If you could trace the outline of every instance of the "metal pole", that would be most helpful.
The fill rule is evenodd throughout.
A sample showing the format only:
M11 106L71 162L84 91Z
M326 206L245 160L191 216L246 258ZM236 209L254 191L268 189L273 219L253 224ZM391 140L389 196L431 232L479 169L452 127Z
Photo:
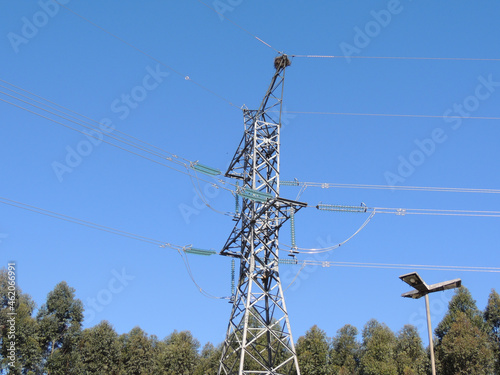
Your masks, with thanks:
M425 296L426 307L427 317L428 332L429 338L429 345L430 355L431 361L432 375L436 375L435 364L434 349L433 344L433 340L431 324L430 310L429 303L429 298L427 293Z

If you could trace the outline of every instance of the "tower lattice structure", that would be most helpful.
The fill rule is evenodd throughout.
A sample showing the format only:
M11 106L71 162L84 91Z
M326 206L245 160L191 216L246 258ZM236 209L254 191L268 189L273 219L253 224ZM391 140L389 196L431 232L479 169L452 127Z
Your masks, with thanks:
M278 236L280 227L290 218L291 212L296 212L306 204L279 197L280 135L283 91L286 67L290 65L290 61L286 55L281 55L274 60L275 74L258 110L244 109L244 135L226 173L227 177L235 178L241 181L238 193L242 198L242 207L235 226L220 254L240 259L240 272L219 368L219 375L268 374L300 374L279 272Z

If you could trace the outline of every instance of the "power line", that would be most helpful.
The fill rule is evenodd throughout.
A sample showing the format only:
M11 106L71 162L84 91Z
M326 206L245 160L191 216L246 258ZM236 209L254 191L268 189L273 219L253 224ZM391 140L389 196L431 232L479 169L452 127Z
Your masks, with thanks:
M237 105L233 104L231 101L198 82L194 80L187 75L183 74L182 73L146 52L118 36L78 13L73 10L65 5L60 3L58 0L53 0L57 3L62 7L75 15L88 23L106 33L112 37L126 45L170 70L179 76L183 78L188 81L192 82L199 87L213 95L224 101L231 106L240 109Z
M0 100L6 103L14 106L21 109L53 122L80 133L95 139L101 140L100 138L94 135L86 133L83 131L75 128L46 116L31 110L23 107L19 105L8 101L4 99L0 98ZM186 172L184 172L171 166L148 157L127 149L103 139L102 141L112 146L120 149L145 159L156 163L171 169L184 174L189 174ZM61 116L59 116L69 121L79 125L83 125L71 120L65 118ZM106 134L101 132L100 134ZM98 130L92 129L96 131Z
M304 268L305 268L306 264L304 263L303 262L301 267L295 276L290 283L284 290L284 292L288 290L295 282Z
M315 206L308 205L307 208L315 208L319 210L334 212L363 213L376 211L377 213L390 214L395 214L400 216L411 215L426 215L449 216L483 217L500 217L500 211L476 210L439 209L431 209L425 208L421 209L407 208L370 207L368 207L363 204L360 206L336 205L326 204L321 203Z
M347 206L322 204L315 207L316 209L333 212L370 212L369 216L357 231L345 240L337 244L331 246L320 248L309 248L293 246L282 244L282 245L290 249L288 251L291 255L298 253L309 254L316 254L329 252L338 248L348 242L360 232L370 221L376 213L393 214L398 216L413 215L449 216L470 217L500 217L500 211L457 210L433 209L392 208L357 206ZM315 206L312 206L308 206L309 209Z
M114 128L112 135L107 132L104 132L95 125L102 126L106 126L106 125L81 113L75 111L69 108L56 103L48 99L1 79L0 82L3 82L17 89L51 104L49 105L41 101L29 97L16 91L11 88L1 85L0 86L24 98L54 110L58 113L53 112L10 94L0 91L0 93L34 107L74 123L83 127L99 133L104 136L107 136L118 141L142 150L156 156L159 156L167 160L178 164L184 167L187 167L195 163L195 162L139 139L131 135ZM118 136L115 136L114 133L118 133L133 140L141 143L145 146L140 146L131 141L125 140ZM65 112L65 111L69 112L88 120L90 121L83 121L80 119ZM169 156L165 156L155 151L147 150L146 146L155 149ZM73 120L66 118L59 113L74 119ZM181 158L184 162L177 160ZM57 107L64 109L62 110L55 107Z
M213 211L220 214L227 216L234 217L236 213L234 212L229 212L217 210L216 208L212 207L206 198L200 185L200 180L197 178L197 174L195 170L195 175L194 177L198 180L196 184L194 180L192 175L190 175L190 179L192 183L194 189L196 193L200 198L205 205L207 207ZM235 192L235 196L237 196L236 194Z
M102 225L89 221L80 219L31 205L9 199L8 198L0 197L0 203L25 210L79 225L128 238L155 245L164 248L169 248L178 251L186 267L186 270L190 278L201 294L208 298L217 299L228 299L228 297L216 297L207 292L196 282L188 261L186 253L186 249L189 249L190 247L176 245L163 241L139 235L107 226Z
M385 208L381 207L371 208L376 210L381 213L393 213L399 215L429 215L452 216L500 217L500 211L469 211L447 210L421 209ZM31 113L56 123L85 135L102 141L110 145L145 159L167 167L178 172L191 176L187 163L179 161L174 162L186 169L186 171L180 170L169 165L108 141L92 134L88 134L83 131L51 118L1 98L0 100ZM76 121L70 118L65 117L59 114L28 102L28 101L18 98L6 92L0 91L0 93L63 119L70 122L99 133L100 135L109 137L127 145L131 146L142 151L169 161L173 161L171 157L166 157L156 152L120 139L100 130L81 123L81 120ZM224 186L219 185L194 175L197 179L211 184L215 187L224 189L232 193L233 195L234 191ZM219 183L226 185L226 184L236 186L235 184L216 178ZM443 188L447 189L442 191L452 191L451 188ZM479 189L471 189L477 193ZM480 191L485 193L485 190Z
M206 291L197 283L192 272L188 258L187 253L179 250L178 252L185 266L187 272L191 280L201 294L208 298L220 300L223 299L229 300L232 298L228 297L217 297Z
M420 215L443 216L450 216L473 217L500 217L500 211L489 211L467 210L456 210L434 209L422 209L400 208L392 208L374 207L372 208L368 208L368 210L375 210L378 212L376 213L394 214L401 216L410 215Z
M327 183L325 182L304 182L296 180L284 181L280 181L281 184L285 186L317 187L324 189L335 188L362 189L387 190L419 191L432 192L443 192L466 193L495 194L500 194L500 189L465 188L445 187L435 187L413 186L378 185L362 184Z
M408 60L432 60L455 61L500 61L500 58L479 58L457 57L416 57L394 56L355 56L333 55L301 54L303 55L295 54L289 54L290 57L295 58L330 58L335 59L342 58L365 59L385 59ZM284 51L280 51L251 32L226 16L202 0L196 0L223 18L229 21L236 27L240 29L266 46L272 49L279 54L284 54Z
M309 260L289 260L287 259L281 264L294 265L318 266L325 267L339 267L362 268L391 269L409 269L418 270L441 271L469 272L488 273L500 273L500 268L496 267L483 267L461 266L426 265L404 264L374 263L350 262L337 262L331 261Z
M453 116L431 115L426 115L404 114L388 114L366 113L360 113L338 112L332 112L310 111L288 111L287 109L286 114L300 114L323 115L350 116L361 116L384 117L392 117L415 118L437 118L441 119L445 118L454 119L463 119L486 120L500 120L500 117L495 117L487 116L489 117L469 116Z
M75 117L67 114L60 110L51 106L52 111L19 98L6 92L0 91L0 93L63 119L72 123L97 132L102 136L107 136L119 142L165 160L173 162L186 169L186 171L184 171L126 148L104 139L102 141L108 144L140 157L164 166L176 171L187 175L193 177L188 168L194 163L187 159L181 158L186 161L175 160L176 155L156 147L158 149L175 157L166 156L162 155L156 151L148 150L147 148L119 138L94 127L86 125ZM499 217L500 212L496 211L472 211L436 210L424 209L420 210L414 209L390 208L379 207L375 209L382 213L393 213L399 215L429 215L452 216L470 216ZM489 193L498 193L499 191L495 189L468 189L452 188L408 187L409 190L435 191ZM41 117L49 120L80 133L100 140L101 138L92 134L88 134L83 131L21 106L0 98L0 100ZM225 189L233 194L234 191L224 186L220 186L197 176L193 178L210 183L215 187ZM236 185L221 179L216 179L219 183L232 185L236 188ZM320 186L320 183L301 183L305 186ZM359 185L358 187L372 187L382 188L380 185ZM321 182L321 187L329 187L330 184L326 185ZM60 112L72 118L63 116L56 112ZM28 98L24 95L20 94L23 98ZM35 102L45 105L39 101ZM95 124L99 122L92 120ZM208 207L212 208L206 201ZM227 215L232 213L223 213ZM8 90L15 92L13 89ZM135 140L141 141L134 137ZM76 112L72 111L74 113L80 115ZM348 186L356 186L352 184Z
M216 212L221 213L227 216L234 216L234 213L228 212L222 212L212 207L205 198L199 185L200 180L210 183L214 187L219 188L220 186L216 184L199 177L195 171L194 176L190 171L190 167L196 166L196 162L194 162L146 142L113 128L113 134L111 134L96 127L96 125L102 126L103 124L91 118L66 107L60 105L43 97L4 80L0 79L0 81L41 100L34 99L9 87L0 84L1 87L25 99L22 99L0 90L0 93L58 117L96 132L101 136L96 136L85 133L72 127L64 126L97 139L105 136L132 147L157 157L177 164L185 168L187 172L174 168L163 163L160 163L174 170L188 175L190 178L197 193L200 197L205 205ZM215 179L221 184L236 185L218 178ZM110 142L104 142L130 152L130 150L117 146ZM193 179L194 177L198 181L199 192ZM72 114L85 118L88 121L84 121ZM119 133L125 137L116 136L115 136L114 133ZM54 120L43 115L42 117L52 121ZM65 125L57 121L53 121L57 124ZM130 137L133 141L123 138ZM16 107L27 110L28 109L18 106ZM133 152L133 154L141 156L142 155ZM12 102L4 101L9 104L13 104ZM38 105L33 104L30 101L37 103ZM232 190L224 188L232 193ZM28 110L31 113L38 114L36 113ZM154 161L148 157L148 160ZM51 108L50 110L43 107Z
M376 213L376 210L373 210L369 216L361 226L349 237L343 241L337 244L328 247L320 248L305 248L283 244L282 245L291 249L284 251L289 251L291 254L298 253L316 254L320 253L327 252L334 250L345 244L357 235L360 231L366 227Z
M165 67L184 79L192 82L204 90L224 101L233 107L240 109L239 107L226 98L182 73L146 52L120 37L78 13L56 0L59 5L83 20L106 33L112 37L130 47L149 58ZM435 57L399 57L395 56L389 57L365 56L350 56L350 58L365 59L387 59L410 60L444 60L467 61L500 61L500 59L488 58L457 58ZM279 54L284 53L275 48L265 41L241 26L234 21L225 16L202 0L196 0L236 26L266 46L272 49ZM327 113L322 113L318 112L314 114L360 115L371 116L392 116L415 117L440 117L438 116L398 115L368 114ZM308 58L345 58L345 56L325 55L300 55L291 55L291 57ZM495 117L491 118L473 117L463 117L461 118L480 119L500 119ZM288 112L291 113L302 113L300 112Z
M332 58L367 59L385 59L408 60L430 60L465 61L500 61L500 59L496 58L470 58L438 57L409 57L387 56L355 56L333 55L291 55L292 57L305 58Z
M282 52L278 50L257 36L234 21L225 16L220 12L206 3L205 1L201 0L196 0L217 14L230 22L235 26L254 38L261 43L268 47L272 49L279 54L282 54Z
M124 140L124 139L104 131L85 121L79 119L62 111L30 98L22 94L16 93L37 103L39 103L55 110L54 112L7 93L1 90L0 93L26 104L73 123L98 133L104 137L105 136L148 153L168 160L172 162L185 167L188 164L176 160L178 156L163 150L161 151L167 153L172 157L166 157L154 151L148 150L143 146L138 145L131 141ZM103 125L95 120L91 120L96 124ZM83 133L94 138L99 139L98 137ZM15 92L15 91L8 88L6 89ZM128 136L125 132L121 134ZM70 129L78 131L77 129L71 128ZM61 112L64 116L56 112ZM0 87L6 87L0 84ZM137 138L131 137L137 140ZM186 158L185 160L189 162Z
M419 210L415 209L387 208L378 207L374 209L381 213L394 213L398 215L430 215L453 216L472 216L495 217L500 217L500 211L473 211L439 210L423 209ZM175 162L187 169L186 171L180 170L164 163L118 145L96 136L92 134L88 134L83 131L26 108L1 98L0 100L14 106L51 121L90 137L101 140L106 143L130 153L140 157L164 166L181 173L191 176L188 164L180 161ZM114 137L107 133L81 123L81 121L76 121L44 108L33 104L2 91L0 92L7 96L44 111L70 122L100 133L103 137L106 136L153 155L172 162L172 158L164 156L155 152ZM210 183L215 187L224 189L234 194L233 190L226 187L218 185L197 176L194 177L198 179ZM236 185L218 178L217 181L223 184Z
M40 104L64 114L79 121L81 120L76 117L64 112L65 111L84 118L95 124L99 126L105 125L96 120L89 117L85 115L68 108L46 98L36 94L30 91L15 85L7 81L0 79L0 81L39 99L43 100L43 102L34 99L28 96L23 94L16 91L11 88L1 85L0 86L14 93L32 101ZM149 143L141 140L133 136L121 131L117 129L113 129L113 133L118 133L142 143L146 145L156 149L169 155L175 158L179 158L185 161L190 162L189 160L172 153ZM63 111L55 107L63 108ZM86 123L90 125L89 122L82 121L82 122ZM44 102L52 104L53 105L49 105Z
M89 221L80 219L45 209L6 198L0 196L0 203L40 214L87 227L103 231L109 233L133 239L155 245L167 247L177 250L183 248L180 246L171 244L166 242L132 233L107 226L102 225Z
M133 139L160 150L169 155L163 155L156 151L149 149L145 146L138 145L132 141L128 141L107 132L101 130L92 125L85 125L86 123L57 109L55 112L21 99L1 90L0 93L33 107L58 117L69 122L83 127L99 134L98 136L86 132L42 114L1 98L0 100L6 103L48 120L89 137L93 138L132 154L161 165L185 175L192 176L189 170L196 163L184 158L180 158L176 155L131 136ZM213 177L220 185L202 178L195 176L194 178L208 183L217 188L221 188L233 193L233 190L223 186L228 185L237 186L234 184L217 177ZM104 139L107 137L126 145L161 159L163 161L159 161ZM164 163L165 160L176 164L186 169L185 171ZM63 116L57 112L60 112L69 117ZM95 119L91 121L100 124ZM122 134L128 136L126 133L120 132ZM186 162L184 162L177 159L182 159Z
M200 293L209 298L220 299L229 299L226 297L216 297L203 290L195 280L189 265L189 261L183 257L181 250L184 254L187 246L182 246L176 245L155 239L139 235L107 226L102 225L89 221L80 219L13 200L4 197L0 197L0 203L44 215L50 217L80 225L94 229L155 245L165 248L170 248L178 251L185 264L188 274ZM484 273L500 273L500 268L494 267L454 266L432 265L404 264L370 263L348 262L341 262L310 260L284 259L279 262L287 265L292 264L303 265L297 274L294 279L295 280L305 266L339 267L362 268L395 269L413 269L437 271L483 272ZM287 288L293 284L293 281Z

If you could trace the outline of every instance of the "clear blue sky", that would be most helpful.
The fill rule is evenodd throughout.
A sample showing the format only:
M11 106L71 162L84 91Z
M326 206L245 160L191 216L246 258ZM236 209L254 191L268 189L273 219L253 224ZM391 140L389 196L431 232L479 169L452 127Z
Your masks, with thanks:
M239 106L257 107L271 80L275 52L195 0L130 2L66 0L66 6L182 73L176 74L66 10L44 6L45 2L8 0L0 5L1 78L99 121L107 117L115 128L187 158L224 170L235 151L243 131L241 111L184 78L189 77ZM499 117L500 71L498 61L319 59L295 58L287 71L284 100L287 111L305 111L429 115L437 118L347 116L288 114L282 132L281 177L303 181L388 185L388 178L398 185L499 189L500 120L445 120L442 115L464 116L459 108L475 117ZM230 218L199 205L189 177L102 143L82 150L85 136L0 101L1 126L0 149L1 196L71 216L176 244L220 250L235 223ZM120 334L137 326L162 338L175 330L190 330L202 343L223 341L231 308L226 301L206 299L195 289L177 252L0 204L0 267L15 259L19 284L40 306L54 286L63 280L76 289L77 297L87 304L86 328L106 318ZM375 56L500 58L500 5L493 1L280 1L270 2L242 0L224 8L224 14L277 49L292 54ZM409 289L397 276L413 269L306 268L285 295L295 340L315 323L332 336L347 322L361 329L373 317L397 331L407 324L417 324L425 344L424 301L403 300L399 295ZM363 232L325 258L336 261L500 267L498 218L376 215ZM318 202L386 207L482 210L500 210L499 194L480 194L308 188L300 199L314 205ZM337 214L308 209L296 214L298 246L319 248L326 242L338 243L351 235L367 217L361 214ZM202 288L219 297L230 294L230 261L224 257L190 257L193 273ZM461 277L483 310L491 288L500 288L498 273L418 271L428 283ZM222 211L233 211L235 202L229 192L209 192L211 206ZM434 327L441 319L451 294L431 295ZM54 173L54 163L67 163L68 153L79 148L86 156L70 160L72 172ZM289 284L297 268L282 268L283 284ZM293 199L298 191L290 187L282 189L282 196ZM283 244L291 242L288 225L281 234ZM188 206L197 212L187 218L180 211ZM411 158L418 166L401 170ZM131 94L142 100L126 102Z

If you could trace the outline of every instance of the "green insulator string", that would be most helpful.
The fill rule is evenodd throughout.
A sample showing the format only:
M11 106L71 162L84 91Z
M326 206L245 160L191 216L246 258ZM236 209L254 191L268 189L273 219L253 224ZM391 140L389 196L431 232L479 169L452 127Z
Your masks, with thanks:
M235 262L234 258L232 259L231 260L231 300L234 300L235 296Z
M298 186L300 185L299 181L295 179L294 181L280 181L280 186Z
M244 198L252 200L257 202L264 203L273 198L272 194L248 188L243 188L239 190L237 194Z
M368 208L362 202L361 206L336 205L324 204L319 204L315 207L319 210L337 212L363 213L367 212Z
M210 176L216 176L221 174L221 172L219 169L210 167L199 163L198 161L190 163L190 166L192 169Z
M195 248L191 246L187 246L183 248L183 250L185 253L197 255L208 256L217 254L216 251L212 250L208 250L197 248Z
M238 216L240 212L240 203L239 199L240 199L238 194L235 194L235 212L236 216ZM237 181L236 184L236 189L238 190L239 185L239 181Z

